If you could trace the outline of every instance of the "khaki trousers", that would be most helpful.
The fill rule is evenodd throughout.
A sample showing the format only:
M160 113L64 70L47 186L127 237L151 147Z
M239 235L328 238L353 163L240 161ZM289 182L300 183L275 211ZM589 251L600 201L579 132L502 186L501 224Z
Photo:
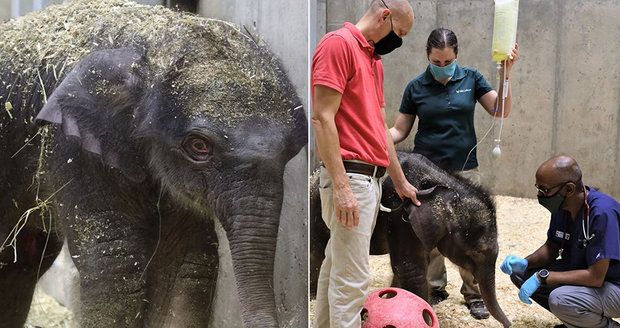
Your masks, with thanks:
M444 258L436 248L431 251L427 274L430 292L437 291L445 291L447 280L446 270ZM459 272L463 283L460 290L461 293L464 297L466 304L476 301L481 301L482 299L479 289L478 284L475 280L472 273L464 269L459 267ZM474 168L474 169L458 172L459 175L478 185L480 184L481 178L478 168Z
M361 324L361 317L360 313L368 293L370 272L369 261L369 252L371 235L375 225L381 197L381 185L382 179L359 174L347 173L352 190L358 202L360 218L358 226L350 230L346 229L336 218L333 197L332 182L329 174L325 168L321 167L319 185L323 219L330 230L330 238L325 250L325 258L320 268L317 290L314 328L359 328Z

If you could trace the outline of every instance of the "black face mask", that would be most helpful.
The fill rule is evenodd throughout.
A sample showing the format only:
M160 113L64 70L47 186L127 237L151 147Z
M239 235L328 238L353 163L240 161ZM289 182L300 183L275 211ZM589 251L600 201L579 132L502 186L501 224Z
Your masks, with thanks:
M538 202L553 214L560 210L561 206L565 200L565 196L562 196L558 190L554 195L550 196L544 196L538 195Z
M383 55L387 54L391 52L402 45L402 38L400 37L394 32L392 19L390 13L390 18L391 30L389 34L385 37L375 43L374 48L375 46L374 53L378 55ZM381 0L386 8L389 9L389 7Z
M374 53L379 55L383 55L387 54L391 52L402 45L402 38L397 35L392 29L389 34L374 45L375 48Z
M561 187L552 195L547 196L546 194L541 195L537 195L538 202L553 214L560 210L564 201L566 197L561 195L560 192L564 187L568 183L572 181L568 181L558 185L557 185L547 190L547 192L551 189L555 188L559 186ZM543 191L538 190L541 194Z

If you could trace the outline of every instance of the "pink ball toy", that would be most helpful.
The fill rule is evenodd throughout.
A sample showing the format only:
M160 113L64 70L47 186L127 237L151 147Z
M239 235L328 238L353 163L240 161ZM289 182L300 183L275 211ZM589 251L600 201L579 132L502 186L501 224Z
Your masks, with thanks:
M438 319L431 306L421 298L408 291L398 288L384 288L371 293L366 300L362 312L362 328L424 328L428 327L437 328L439 327Z

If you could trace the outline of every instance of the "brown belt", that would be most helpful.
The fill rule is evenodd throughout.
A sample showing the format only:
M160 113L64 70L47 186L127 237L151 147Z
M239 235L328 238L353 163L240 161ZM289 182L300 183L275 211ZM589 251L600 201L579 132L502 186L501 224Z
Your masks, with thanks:
M384 176L386 172L386 168L384 167L368 164L356 162L347 161L343 161L344 167L346 172L351 173L361 174L376 178L379 178Z

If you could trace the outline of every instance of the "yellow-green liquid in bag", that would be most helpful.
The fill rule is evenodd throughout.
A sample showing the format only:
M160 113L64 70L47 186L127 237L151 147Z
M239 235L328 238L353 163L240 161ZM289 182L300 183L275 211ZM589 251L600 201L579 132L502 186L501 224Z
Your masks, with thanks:
M500 62L507 59L510 54L513 47L516 42L516 37L519 0L495 0L495 5L494 28L492 48L492 59L496 62Z

